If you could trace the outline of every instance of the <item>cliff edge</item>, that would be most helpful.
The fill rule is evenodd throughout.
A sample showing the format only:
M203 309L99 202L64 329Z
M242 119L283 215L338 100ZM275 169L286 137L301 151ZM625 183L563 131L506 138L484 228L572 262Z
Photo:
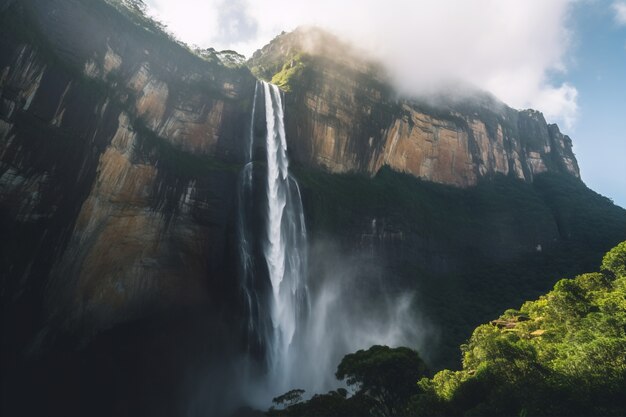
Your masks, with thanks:
M486 93L478 92L458 98L452 96L422 99L400 97L388 80L380 64L363 59L364 55L323 30L309 27L302 27L291 33L283 33L253 55L248 64L256 75L278 84L286 91L287 125L290 147L297 161L307 166L321 168L333 173L359 172L374 175L384 166L434 182L464 187L476 185L480 178L502 174L529 181L539 174L550 171L564 173L580 178L579 170L569 137L561 133L557 125L549 125L541 113L533 110L516 111Z

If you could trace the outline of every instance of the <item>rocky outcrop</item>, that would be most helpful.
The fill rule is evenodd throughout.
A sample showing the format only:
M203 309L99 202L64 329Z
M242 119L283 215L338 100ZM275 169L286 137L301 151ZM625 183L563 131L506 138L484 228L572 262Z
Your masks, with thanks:
M489 127L479 116L468 116L452 111L448 118L438 118L405 103L403 117L395 120L383 139L384 149L368 168L370 173L376 173L383 166L388 166L396 170L435 182L465 187L475 185L479 179L496 174L510 175L519 179L531 181L535 175L549 171L567 173L579 178L579 169L572 150L571 140L566 136L562 135L556 125L547 125L541 113L530 110L518 112L505 108L506 118Z
M569 138L561 134L556 125L548 126L542 114L533 110L516 111L481 92L470 99L443 99L433 106L424 101L398 98L379 67L360 58L348 47L330 35L313 28L302 28L293 33L281 35L254 55L249 64L258 75L282 83L287 92L288 137L293 141L290 148L299 162L307 166L321 168L333 173L360 172L374 175L384 166L438 183L464 187L476 185L479 179L500 173L529 181L536 175L547 171L564 172L579 178L579 171Z
M2 17L0 49L0 209L2 213L2 255L3 297L32 296L32 303L47 305L44 318L74 327L71 323L86 319L99 329L178 304L187 305L212 299L207 283L235 267L226 261L235 183L248 130L247 126L255 79L245 67L226 67L209 56L198 57L154 28L144 27L102 0L31 0L7 4ZM24 301L18 297L6 305Z
M455 122L438 119L405 106L406 116L401 119L396 119L383 138L384 146L378 157L372 160L368 168L370 173L377 173L381 167L386 165L398 171L406 173L438 183L466 186L475 184L478 178L479 171L473 162L473 155L470 149L470 135L483 134L485 127L481 122L474 122L470 131L461 130ZM492 156L494 149L486 142L483 147L478 147L481 156ZM496 162L492 168L502 169ZM487 135L478 137L485 139ZM487 171L483 164L482 168Z
M48 301L50 312L72 320L88 320L96 328L105 328L116 322L125 321L180 304L187 305L205 301L206 281L223 251L226 221L212 213L230 205L228 195L222 196L225 201L211 201L208 191L219 191L206 182L196 178L173 184L161 176L157 164L134 160L134 150L140 137L133 131L126 113L120 113L118 129L109 145L100 157L96 171L96 177L88 197L82 205L66 249L53 270ZM221 224L216 227L199 219L202 215ZM232 182L234 178L226 176L223 181ZM175 194L158 196L163 191Z

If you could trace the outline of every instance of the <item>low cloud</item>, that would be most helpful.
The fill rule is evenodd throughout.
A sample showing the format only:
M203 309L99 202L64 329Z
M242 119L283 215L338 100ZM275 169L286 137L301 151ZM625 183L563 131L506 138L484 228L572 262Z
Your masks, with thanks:
M245 0L223 0L217 5L218 11L218 31L212 40L221 45L238 44L244 42L252 42L256 41L258 30L258 22L248 12L246 5Z
M615 13L615 21L620 25L626 25L626 2L624 1L617 1L613 3L613 10Z
M350 1L320 0L313 2L301 0L240 0L227 2L219 0L146 0L157 14L181 40L193 44L220 49L234 49L249 56L283 30L288 31L302 25L318 25L352 42L373 57L383 61L401 91L411 94L423 94L435 91L451 81L465 83L489 91L511 106L518 108L532 107L543 111L549 119L571 127L577 116L577 90L570 84L553 82L554 75L562 77L568 67L567 54L571 45L568 18L574 0L420 0L354 0ZM626 25L626 1L613 4L618 16Z

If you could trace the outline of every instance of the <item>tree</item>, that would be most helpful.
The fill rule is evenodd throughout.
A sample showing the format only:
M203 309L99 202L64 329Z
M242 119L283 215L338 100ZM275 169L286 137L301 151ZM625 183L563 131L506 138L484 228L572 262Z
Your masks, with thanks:
M302 395L306 392L301 389L293 389L284 394L277 397L273 398L272 402L278 406L288 407L293 405L302 401Z
M370 397L374 402L376 409L374 414L384 416L403 415L408 399L419 392L417 382L427 374L427 368L417 352L406 347L394 348L376 345L367 350L361 350L345 356L339 365L335 376L341 380L346 380L347 384L356 388L358 395L364 395Z
M371 399L365 395L359 394L354 395L348 398L346 389L340 388L334 391L331 391L325 394L316 394L308 401L292 403L292 404L283 409L269 408L267 415L273 417L353 417L357 416L362 417L371 416L370 411L375 407Z
M626 241L607 253L602 263L602 272L584 274L572 279L561 279L549 293L536 300L524 303L520 310L508 310L499 319L478 327L462 350L464 354L463 369L457 372L443 371L431 378L420 381L421 392L410 400L410 414L423 416L448 415L626 415Z
M603 258L601 269L612 272L616 277L626 277L626 240L610 250Z

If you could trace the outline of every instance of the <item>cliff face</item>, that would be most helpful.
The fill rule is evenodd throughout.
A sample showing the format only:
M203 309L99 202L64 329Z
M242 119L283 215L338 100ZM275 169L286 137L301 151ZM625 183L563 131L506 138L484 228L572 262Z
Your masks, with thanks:
M241 120L248 120L255 80L246 68L227 68L214 57L198 58L160 33L122 16L118 10L102 1L36 0L3 5L0 53L0 195L3 231L2 260L4 294L30 293L36 305L45 299L47 318L61 318L66 324L90 317L99 328L177 304L187 304L210 299L206 277L217 277L233 267L225 261L231 213L234 208L233 190L248 128Z
M0 87L2 93L0 175L0 199L3 203L5 231L23 246L7 244L3 261L11 277L12 294L36 282L35 288L45 287L46 315L71 322L90 317L103 328L155 308L207 297L207 275L221 282L236 269L226 242L232 241L235 180L244 152L255 79L245 67L223 65L215 54L198 57L172 41L150 22L127 14L102 1L34 0L4 4ZM249 64L263 77L272 78L286 89L287 125L290 152L294 163L335 173L353 172L374 175L384 167L439 183L464 187L478 184L479 179L500 173L529 181L537 174L548 171L579 175L569 138L561 134L555 125L548 126L540 113L531 111L517 112L492 99L480 104L455 103L434 107L415 101L397 99L381 68L322 31L300 30L281 36L257 53ZM37 241L35 250L23 249Z
M359 172L373 175L384 166L438 183L464 187L476 185L479 179L499 173L530 181L538 174L549 171L567 173L579 178L579 171L569 138L561 134L557 126L547 124L541 113L530 110L518 112L483 94L471 99L441 101L435 106L412 99L398 99L379 67L358 57L357 53L331 36L316 29L302 28L293 33L281 35L253 56L249 64L257 74L282 84L288 92L288 136L293 142L291 146L298 161L308 166L321 168L334 173Z

